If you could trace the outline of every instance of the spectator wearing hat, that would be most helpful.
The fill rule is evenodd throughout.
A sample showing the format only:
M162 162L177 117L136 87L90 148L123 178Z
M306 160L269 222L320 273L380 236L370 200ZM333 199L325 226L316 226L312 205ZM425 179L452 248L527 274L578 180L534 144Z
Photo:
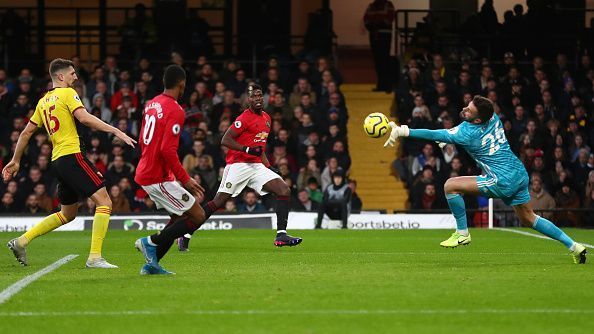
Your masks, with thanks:
M543 186L543 182L539 174L532 174L530 186L530 196L531 198L530 203L534 211L541 216L548 219L552 219L553 213L547 210L551 210L555 208L556 204L555 199L547 192ZM546 210L544 212L539 212L540 210Z
M321 204L318 211L318 216L316 224L316 228L321 228L323 217L326 213L331 219L340 219L342 222L342 228L347 228L348 219L351 209L351 197L352 193L351 189L346 182L344 173L340 168L334 173L332 175L332 184L325 188Z

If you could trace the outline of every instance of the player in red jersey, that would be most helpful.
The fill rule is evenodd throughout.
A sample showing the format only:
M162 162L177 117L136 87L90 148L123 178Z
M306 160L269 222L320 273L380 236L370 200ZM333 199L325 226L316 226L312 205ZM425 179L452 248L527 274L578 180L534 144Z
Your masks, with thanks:
M217 193L213 200L203 206L207 219L217 209L223 207L227 200L238 195L246 186L252 188L261 195L272 193L276 195L277 232L274 245L279 247L286 246L296 246L302 242L301 238L289 236L286 231L289 207L289 202L291 191L289 187L276 172L272 170L265 153L266 142L271 128L271 118L263 109L263 94L260 85L252 84L247 89L249 107L238 117L223 136L221 143L230 149L226 156L226 167ZM186 239L186 246L190 240Z
M165 70L163 81L165 89L163 93L146 103L139 139L142 154L136 170L135 180L148 194L158 208L163 208L171 214L171 221L163 231L150 236L138 239L135 244L136 248L144 254L147 263L141 268L141 274L171 274L157 263L165 254L176 239L187 233L193 233L205 220L204 211L194 196L202 198L205 190L193 179L188 175L179 160L177 153L181 130L184 124L185 112L177 102L178 98L182 96L185 89L186 77L184 69L176 65L170 65Z

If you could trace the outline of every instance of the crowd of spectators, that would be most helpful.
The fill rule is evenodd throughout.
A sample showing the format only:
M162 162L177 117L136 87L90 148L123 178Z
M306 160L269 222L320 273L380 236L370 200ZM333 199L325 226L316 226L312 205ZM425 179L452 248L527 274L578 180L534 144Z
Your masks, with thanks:
M570 62L566 55L560 53L548 61L537 56L525 64L518 64L513 53L506 52L501 62L494 63L486 58L477 63L463 62L456 66L448 66L440 54L433 54L430 61L424 63L414 57L407 62L396 95L398 120L411 128L450 129L460 122L459 112L477 94L485 96L494 102L496 114L501 118L507 139L514 153L520 158L530 175L532 201L536 211L557 208L594 208L594 153L591 149L594 145L594 128L591 121L594 108L594 67L588 54L577 57L577 62ZM402 158L395 161L394 166L400 177L408 184L412 209L447 209L447 205L443 199L443 183L449 177L481 174L465 151L451 144L441 149L434 143L408 139L403 144ZM559 213L555 218L561 223L580 225L588 221L571 214ZM471 208L483 208L487 205L484 198L466 198L467 206ZM474 217L478 224L482 223L482 216Z
M276 57L270 57L260 76L251 79L237 61L230 59L218 67L202 55L194 62L185 61L181 53L172 52L170 62L184 67L188 74L187 90L180 103L186 112L186 122L181 136L179 156L186 171L206 189L206 199L212 198L217 191L225 163L227 148L220 145L222 135L246 106L245 90L249 82L257 81L265 90L265 109L272 118L271 132L268 138L267 151L269 162L279 169L281 176L293 189L293 209L315 211L322 198L322 190L332 182L331 175L338 169L349 171L351 160L348 152L347 129L348 112L340 88L342 77L327 57L319 56L314 64L303 60L295 64L281 64ZM108 56L101 65L88 69L81 65L79 57L73 57L79 78L74 87L89 112L133 137L138 138L144 105L162 91L162 70L166 64L153 64L150 59L142 58L131 68L121 68L116 57ZM134 183L134 172L140 153L138 148L131 149L115 138L80 125L78 128L83 151L105 177L107 189L112 199L114 213L154 211L155 205L143 190ZM0 213L34 213L51 212L57 210L56 181L50 168L51 146L47 133L41 129L30 143L23 158L18 176L7 184L0 185ZM18 137L34 111L37 101L52 86L48 75L34 74L24 67L16 77L8 77L7 72L0 68L0 169L11 158ZM224 206L227 212L258 212L271 210L274 202L249 190ZM90 213L94 210L92 201L81 202L81 212Z

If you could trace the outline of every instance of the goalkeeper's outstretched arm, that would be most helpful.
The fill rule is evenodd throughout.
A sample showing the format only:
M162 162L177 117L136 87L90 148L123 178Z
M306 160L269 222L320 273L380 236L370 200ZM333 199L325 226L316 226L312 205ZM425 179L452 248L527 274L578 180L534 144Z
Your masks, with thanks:
M446 143L454 143L453 139L451 135L447 130L443 129L436 130L420 129L410 129L409 137L421 139L431 140Z
M399 137L409 137L428 140L435 141L443 143L455 143L454 137L452 135L448 130L442 129L438 130L418 129L409 129L407 125L397 126L393 121L388 124L391 126L392 130L388 139L383 146L394 146L395 141Z

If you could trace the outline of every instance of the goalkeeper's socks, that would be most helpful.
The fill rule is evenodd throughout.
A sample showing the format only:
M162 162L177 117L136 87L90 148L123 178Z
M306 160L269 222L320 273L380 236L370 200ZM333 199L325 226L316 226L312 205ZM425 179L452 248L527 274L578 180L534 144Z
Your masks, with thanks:
M537 231L551 238L561 242L569 249L574 245L574 241L566 234L560 229L556 226L550 221L545 218L541 217L537 215L537 217L532 228Z
M468 236L467 217L465 207L465 203L463 197L459 194L446 194L446 198L450 209L452 213L456 220L457 228L457 232L465 236Z

